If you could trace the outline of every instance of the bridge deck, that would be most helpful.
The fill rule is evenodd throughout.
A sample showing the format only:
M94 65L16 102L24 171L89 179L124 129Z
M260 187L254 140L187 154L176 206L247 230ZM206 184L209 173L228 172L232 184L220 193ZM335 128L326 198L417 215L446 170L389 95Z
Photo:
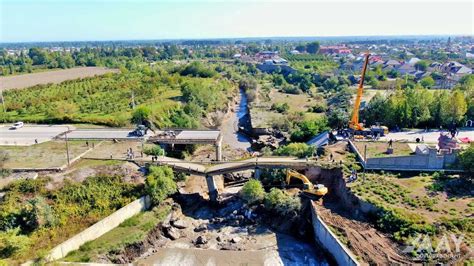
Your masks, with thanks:
M259 168L284 168L289 167L300 168L315 165L321 165L315 161L290 157L266 157L252 158L240 161L222 162L206 165L194 162L186 161L168 157L160 157L156 163L159 165L167 165L178 171L192 174L208 176L223 174Z

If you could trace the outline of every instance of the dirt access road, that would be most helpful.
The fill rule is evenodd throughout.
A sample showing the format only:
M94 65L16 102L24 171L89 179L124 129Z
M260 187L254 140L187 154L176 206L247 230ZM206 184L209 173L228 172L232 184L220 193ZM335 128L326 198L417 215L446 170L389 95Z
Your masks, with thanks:
M11 89L21 89L41 84L56 83L60 83L67 80L77 79L81 78L90 77L101 75L108 73L116 73L120 71L117 69L110 69L103 67L79 67L75 68L60 70L54 70L42 72L10 76L0 77L0 91Z

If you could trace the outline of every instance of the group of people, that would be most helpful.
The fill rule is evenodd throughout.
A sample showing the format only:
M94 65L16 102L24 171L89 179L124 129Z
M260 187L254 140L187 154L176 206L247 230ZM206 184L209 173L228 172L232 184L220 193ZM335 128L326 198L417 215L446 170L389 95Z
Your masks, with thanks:
M134 159L134 157L135 157L132 149L131 146L128 150L127 148L127 159Z

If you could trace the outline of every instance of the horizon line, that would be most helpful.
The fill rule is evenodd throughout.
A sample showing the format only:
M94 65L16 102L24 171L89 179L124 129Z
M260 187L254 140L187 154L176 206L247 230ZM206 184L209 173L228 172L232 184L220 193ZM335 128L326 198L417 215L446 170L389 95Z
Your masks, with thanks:
M474 37L474 34L388 34L386 35L331 35L311 36L307 35L297 36L267 36L257 37L253 36L242 37L244 36L236 37L200 37L192 38L188 37L166 38L137 39L107 39L99 40L101 39L91 40L54 40L46 41L48 40L40 41L0 41L0 45L5 44L18 44L41 43L58 43L81 42L116 42L139 41L177 41L200 40L234 40L257 39L280 39L303 38L323 38L327 39L334 38L361 38L368 37L372 38L381 37L379 38L388 37L392 38L397 37L457 37Z

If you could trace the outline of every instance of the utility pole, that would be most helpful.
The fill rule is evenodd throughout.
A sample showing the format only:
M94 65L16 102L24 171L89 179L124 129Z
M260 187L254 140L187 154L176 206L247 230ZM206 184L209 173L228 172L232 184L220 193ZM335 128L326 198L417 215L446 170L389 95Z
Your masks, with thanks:
M4 98L3 94L3 90L0 89L0 99L2 103L3 107L3 111L5 115L4 118L4 122L6 122L6 111Z
M365 143L364 150L364 160L363 169L364 167L363 172L363 183L365 183L365 178L366 180L365 174L366 170L367 154L367 146Z
M68 127L66 132L65 133L66 150L67 156L67 163L69 167L70 164L70 157L69 152L68 139L67 134L69 130L69 127Z
M135 109L135 106L134 93L132 89L131 93L131 97L132 109Z

